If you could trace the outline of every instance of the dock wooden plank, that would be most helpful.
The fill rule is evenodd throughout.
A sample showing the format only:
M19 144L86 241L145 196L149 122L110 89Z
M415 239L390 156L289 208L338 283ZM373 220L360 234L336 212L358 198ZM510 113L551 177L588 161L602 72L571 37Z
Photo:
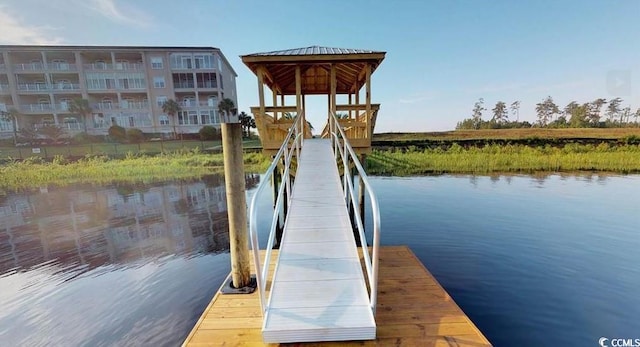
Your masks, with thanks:
M316 346L320 347L333 346L421 346L438 347L463 346L467 347L492 346L482 334L410 250L405 246L389 246L380 248L380 273L377 312L376 316L377 328L377 339L373 341L354 341L307 343L299 343L294 346ZM259 296L255 293L248 295L216 295L182 346L279 346L276 344L266 344L262 342ZM272 262L274 265L279 251L273 250ZM291 346L286 343L281 346Z

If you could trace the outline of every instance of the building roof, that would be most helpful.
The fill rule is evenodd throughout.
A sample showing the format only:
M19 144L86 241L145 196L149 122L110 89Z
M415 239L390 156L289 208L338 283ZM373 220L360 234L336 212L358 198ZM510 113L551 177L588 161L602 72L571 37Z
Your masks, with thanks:
M316 46L313 46L298 48L284 50L255 53L246 56L290 56L313 55L333 55L356 54L362 54L385 53L383 52L378 52L370 50L343 48L327 47L314 45Z
M64 49L65 50L71 49L82 50L117 50L124 49L129 50L133 49L142 50L221 50L216 47L206 47L202 46L198 47L178 46L112 46L90 45L14 45L0 45L0 49L13 49L46 50Z

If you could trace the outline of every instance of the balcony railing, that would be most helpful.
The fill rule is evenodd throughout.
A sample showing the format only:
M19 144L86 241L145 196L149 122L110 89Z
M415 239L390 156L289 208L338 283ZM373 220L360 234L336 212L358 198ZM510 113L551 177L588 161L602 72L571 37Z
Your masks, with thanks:
M51 112L55 110L56 105L50 104L22 104L24 105L20 105L20 107L21 111L26 112L37 112L35 113L44 112Z
M19 83L18 86L18 90L23 91L48 91L53 89L52 86L44 83Z
M217 88L217 83L214 81L208 81L204 82L200 82L196 85L198 85L198 88Z
M216 69L214 65L203 64L183 63L185 64L176 63L172 63L170 67L175 70L188 70L192 69L203 70L209 70Z
M217 109L217 103L204 101L201 101L198 103L194 101L190 102L181 101L177 103L184 109L195 108L212 108L216 107Z
M77 69L75 63L67 63L55 62L53 63L48 63L47 65L50 70L61 71L76 71Z
M92 104L92 108L99 110L110 110L125 109L123 110L130 109L149 109L149 102L122 102L121 104L115 103L98 103Z
M8 84L0 83L0 93L10 93L9 86Z
M136 86L132 86L112 85L106 85L108 86L101 87L91 86L87 88L88 91L92 91L111 90L145 90L148 88L145 86L139 86L141 87Z
M36 92L43 91L69 91L80 90L80 85L77 83L58 83L50 85L45 83L19 83L18 86L18 90L23 91L32 91Z
M118 70L131 71L142 70L144 67L144 65L139 63L118 63L114 64L108 63L93 63L91 64L84 64L84 68L88 70Z
M174 81L174 89L191 89L195 88L195 83L193 82L181 82L175 83Z
M47 127L52 127L54 126L59 127L63 129L70 130L83 130L84 128L83 123L78 121L76 122L60 122L59 124L55 124L48 122L39 123L33 124L33 129L37 131Z
M14 64L14 70L19 71L37 71L44 70L44 64L42 63L37 63L33 62L35 63L18 64Z
M77 83L59 83L52 85L52 89L55 90L63 90L67 91L72 90L80 90L80 85Z
M124 109L147 109L150 107L148 102L124 102L121 104L121 108Z

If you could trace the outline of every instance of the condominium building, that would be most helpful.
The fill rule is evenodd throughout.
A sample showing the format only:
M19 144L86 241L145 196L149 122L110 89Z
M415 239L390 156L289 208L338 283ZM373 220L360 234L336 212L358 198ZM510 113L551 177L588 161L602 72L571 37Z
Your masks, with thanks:
M64 128L71 134L84 131L97 135L106 134L110 126L117 125L127 128L137 128L146 133L167 134L173 132L174 121L177 133L195 133L204 125L219 126L218 102L224 98L230 98L237 106L236 80L237 75L221 51L213 47L56 46L34 46L0 45L0 112L17 111L18 128L38 128L54 125ZM92 111L87 117L70 112L70 106L74 99L87 99ZM172 119L162 111L162 104L169 99L177 101L182 110ZM0 117L0 137L10 137L13 130L12 122L6 117Z

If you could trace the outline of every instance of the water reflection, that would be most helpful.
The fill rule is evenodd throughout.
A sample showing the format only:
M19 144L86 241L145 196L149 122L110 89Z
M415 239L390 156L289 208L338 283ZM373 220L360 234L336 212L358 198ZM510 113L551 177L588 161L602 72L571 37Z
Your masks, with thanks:
M0 274L12 269L26 269L53 260L63 265L81 264L90 269L107 264L127 264L142 258L155 258L170 254L206 252L220 252L228 249L228 225L224 184L220 176L209 176L201 181L151 185L139 184L121 184L104 187L95 187L88 185L60 188L51 188L29 193L9 196L0 207ZM247 175L247 185L250 189L258 183L259 175Z
M83 185L62 188L50 187L5 197L0 204L0 346L91 345L177 345L184 339L229 269L228 247L229 243L224 182L220 176L209 176L199 181L155 184L121 184L102 187ZM246 175L248 190L259 184L260 175ZM184 287L187 283L200 283L204 285Z

